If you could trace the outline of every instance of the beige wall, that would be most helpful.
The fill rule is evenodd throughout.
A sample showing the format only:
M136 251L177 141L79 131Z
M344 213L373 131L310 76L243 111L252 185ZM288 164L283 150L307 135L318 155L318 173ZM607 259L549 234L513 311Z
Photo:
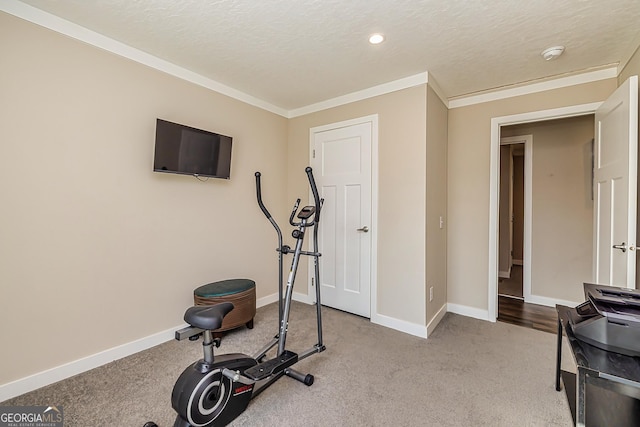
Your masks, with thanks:
M181 323L182 311L191 304L192 289L205 282L230 277L251 277L258 282L258 298L275 293L277 273L274 232L255 204L253 171L262 170L265 202L281 224L286 223L291 201L308 192L302 171L309 161L309 128L372 114L379 114L378 278L377 313L422 326L447 302L482 308L487 306L489 146L491 117L603 100L617 85L614 79L447 111L427 84L288 120L12 17L0 12L0 94L0 158L4 162L0 172L0 228L0 289L0 340L13 350L0 357L0 385L162 331ZM232 179L201 182L185 176L152 173L154 121L158 117L234 136ZM637 53L623 73L638 74L640 59ZM303 266L297 291L305 293ZM427 284L434 286L434 301L429 304ZM444 229L439 229L439 216L445 218Z
M447 258L448 302L482 310L488 310L488 281L489 213L489 193L491 118L601 101L605 99L616 88L616 78L601 81L527 95L451 109L448 118L449 139L448 154L448 216L449 220Z
M286 197L287 165L286 161L287 119L237 101L2 13L0 13L0 162L0 198L2 205L0 212L0 339L4 350L0 358L0 385L180 325L184 310L192 304L192 290L200 284L231 277L255 278L259 298L276 292L277 263L275 234L255 203L254 170L263 171L265 201L273 212L284 219L288 209ZM233 136L232 179L201 182L192 177L152 173L155 121L159 117Z
M427 118L426 173L426 296L426 318L427 326L447 303L447 278L446 274L447 252L446 234L447 226L447 130L448 110L429 84L427 90ZM433 287L433 300L429 301L429 287ZM440 229L440 216L443 220L443 225Z
M309 162L309 133L311 128L375 114L379 116L378 207L377 285L377 306L371 311L407 322L420 325L425 325L425 243L426 187L425 183L426 169L426 84L291 119L289 123L288 170L288 197L293 200L308 193L306 181L300 177L301 171ZM305 292L304 286L299 286L297 292ZM306 277L301 269L298 277Z
M593 203L591 191L591 143L594 133L594 115L503 127L500 136L532 135L532 216L531 291L533 295L566 301L579 302L584 300L583 283L591 281L592 274L593 240Z
M0 311L3 326L29 315L20 328L1 328L0 339L18 350L4 354L0 364L0 385L173 328L182 322L182 312L192 303L192 291L197 285L229 277L250 277L258 282L258 298L275 294L277 271L274 231L256 206L253 171L262 170L264 201L281 224L286 223L291 201L308 193L303 169L308 163L309 128L372 114L379 114L378 279L377 314L423 327L446 303L446 173L447 109L427 84L289 120L79 42L8 15L0 14L0 45L4 65L0 70L0 82L4 102L0 106L0 158L8 160L0 171L0 192L5 208L0 211L2 233L0 281L3 288ZM232 179L201 182L191 177L151 172L155 125L157 117L234 136ZM306 265L301 266L296 292L305 292ZM26 333L45 326L47 331L36 340ZM434 287L434 302L428 303L427 279ZM440 124L427 132L426 119ZM439 216L445 219L445 229L439 229ZM41 358L41 348L47 348L47 358Z

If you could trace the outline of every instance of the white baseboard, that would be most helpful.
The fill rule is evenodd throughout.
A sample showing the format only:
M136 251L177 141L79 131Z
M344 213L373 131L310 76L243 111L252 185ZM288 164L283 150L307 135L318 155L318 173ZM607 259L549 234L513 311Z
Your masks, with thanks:
M465 316L487 321L490 321L489 316L488 310L480 309L473 307L450 303L447 303L447 311Z
M0 385L0 402L4 401L73 376L147 349L171 340L175 338L175 331L187 326L187 323L157 333L77 360L14 381Z
M40 372L12 382L0 385L0 402L4 401L98 367L174 339L175 331L187 326L185 323L174 327L128 343ZM442 306L434 318L425 326L379 314L372 315L371 322L386 327L426 339L429 334L433 332L447 311L488 321L488 311L450 303ZM257 307L261 307L277 301L279 295L273 294L256 300ZM311 296L294 292L293 299L302 303L313 304L314 302ZM564 305L576 305L571 302Z
M379 314L375 314L371 316L371 322L386 327L402 332L422 338L427 338L427 328L423 325L413 323L394 318L387 316Z
M510 278L510 271L499 271L498 274L499 278Z
M278 295L279 294L276 293L260 298L256 301L256 307L259 308L278 301ZM298 293L294 291L292 298L295 302L296 301L311 305L315 303L315 302L311 296Z
M169 341L175 338L175 331L183 328L188 325L185 323L140 339L58 366L5 384L0 385L0 402L7 400L37 389L87 371ZM278 297L277 293L256 300L256 306L261 307L277 301ZM313 303L307 295L294 293L292 299L309 304Z
M523 266L523 260L519 259L517 259L512 260L513 265Z
M259 308L278 301L278 294L276 293L257 299L256 302L256 308Z
M447 304L445 303L439 310L429 323L427 325L427 337L432 334L435 329L440 322L444 317L447 312Z
M553 307L557 304L572 307L578 306L582 302L576 302L565 300L558 299L547 297L535 295L525 295L524 299L526 303L529 303Z
M294 292L293 295L293 300L311 305L315 304L315 302L313 296L309 295L302 294Z

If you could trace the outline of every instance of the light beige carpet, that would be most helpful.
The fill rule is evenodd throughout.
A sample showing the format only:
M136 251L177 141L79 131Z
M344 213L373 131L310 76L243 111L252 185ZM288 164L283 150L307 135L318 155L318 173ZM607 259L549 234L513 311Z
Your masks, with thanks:
M296 365L298 371L315 374L315 384L309 387L285 376L250 403L249 408L231 425L238 426L567 426L573 426L565 395L554 388L555 348L556 337L551 334L502 323L490 323L448 313L433 334L426 340L372 324L366 319L329 309L324 309L326 351L308 358ZM201 356L201 343L172 341L0 404L5 405L59 405L64 408L65 426L140 426L152 419L161 426L172 426L174 417L170 397L173 384L183 369ZM277 306L273 304L258 310L254 330L240 329L225 336L219 351L253 353L275 334L277 321ZM296 352L311 347L315 341L314 307L294 302L290 325L289 348ZM182 315L176 312L176 323Z

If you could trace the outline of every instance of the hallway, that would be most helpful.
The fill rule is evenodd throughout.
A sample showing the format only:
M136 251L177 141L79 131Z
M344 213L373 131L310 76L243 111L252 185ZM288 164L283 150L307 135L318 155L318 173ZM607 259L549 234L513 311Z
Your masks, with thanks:
M513 297L523 299L523 267L520 265L513 265L511 269L511 274L509 278L499 278L498 287L498 292L499 296Z
M500 321L552 333L557 333L557 316L555 308L535 304L525 303L523 298L522 271L522 266L513 265L511 271L511 278L500 278L498 285L498 320Z

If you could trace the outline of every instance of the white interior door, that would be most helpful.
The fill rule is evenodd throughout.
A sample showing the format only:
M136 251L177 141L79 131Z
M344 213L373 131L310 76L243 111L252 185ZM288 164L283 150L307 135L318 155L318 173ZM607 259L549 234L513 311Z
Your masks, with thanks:
M636 256L635 252L636 236L637 166L638 76L634 76L625 81L595 112L594 181L594 278L596 283L631 288L635 288Z
M319 229L319 250L322 254L321 261L320 285L322 304L365 317L370 317L371 303L371 288L372 214L371 171L373 122L366 121L361 123L346 125L337 124L333 126L312 129L312 165L319 190L324 201Z

